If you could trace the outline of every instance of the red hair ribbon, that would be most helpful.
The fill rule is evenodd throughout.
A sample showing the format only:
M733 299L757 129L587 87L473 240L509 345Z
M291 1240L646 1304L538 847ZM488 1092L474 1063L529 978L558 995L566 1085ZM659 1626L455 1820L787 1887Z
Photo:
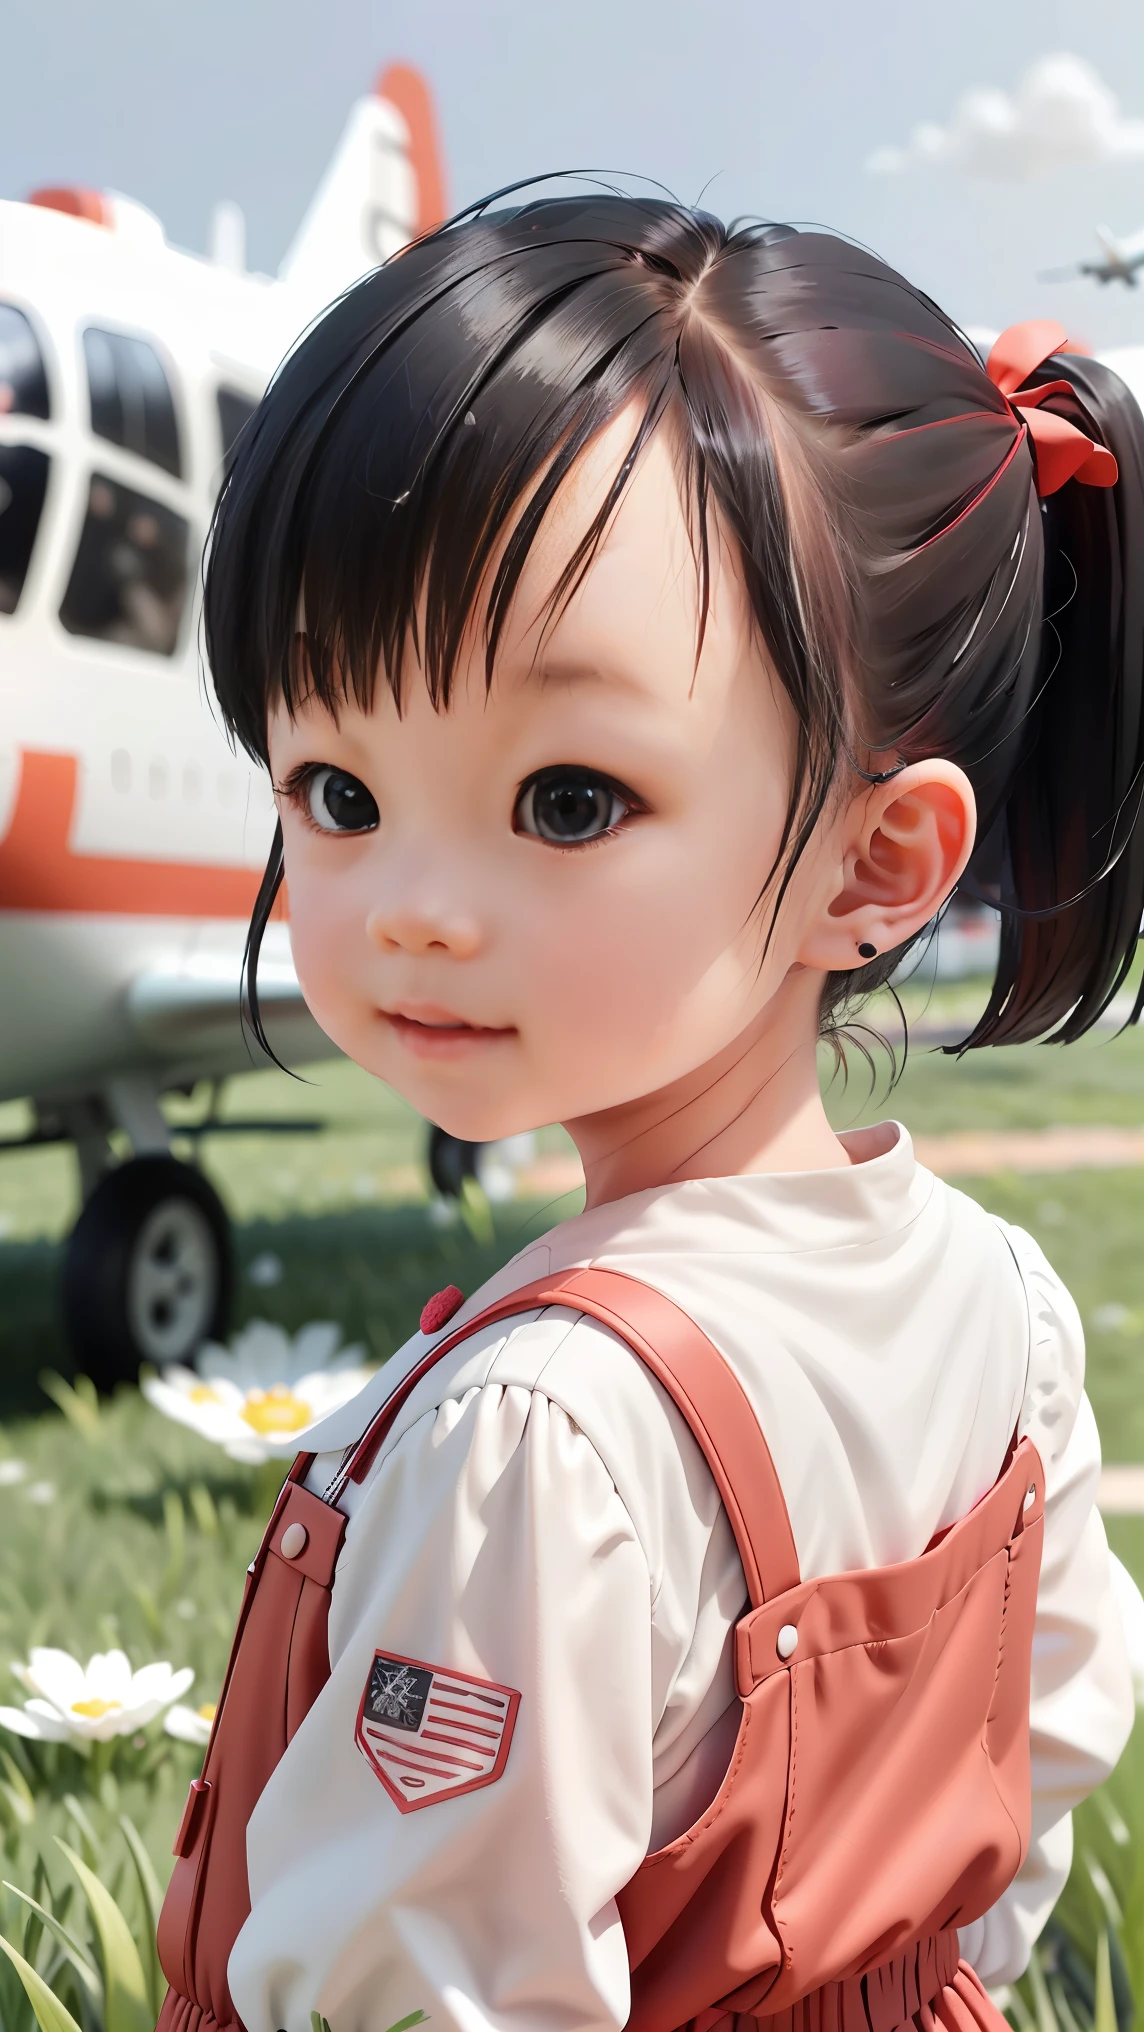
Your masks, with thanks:
M992 346L985 372L1005 398L1031 441L1037 494L1044 499L1073 478L1086 485L1110 487L1118 481L1116 457L1062 417L1040 408L1047 398L1058 393L1076 394L1069 383L1061 379L1029 390L1021 385L1049 357L1067 348L1067 334L1062 326L1051 320L1030 320L1007 327Z

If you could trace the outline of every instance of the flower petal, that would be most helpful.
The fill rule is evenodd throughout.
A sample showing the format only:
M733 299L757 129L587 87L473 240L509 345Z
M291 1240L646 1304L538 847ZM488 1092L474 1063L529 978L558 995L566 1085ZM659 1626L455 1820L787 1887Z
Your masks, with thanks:
M27 1739L51 1741L67 1740L68 1731L59 1715L46 1702L28 1703L23 1710L0 1706L0 1726Z
M339 1350L335 1358L327 1366L328 1373L337 1373L350 1370L360 1370L372 1375L373 1371L369 1351L363 1343L352 1343Z
M82 1715L73 1712L70 1718L70 1732L76 1740L90 1742L106 1742L122 1735L131 1733L139 1724L134 1710L119 1705L110 1705L104 1713L96 1715Z
M223 1449L228 1458L247 1465L260 1465L277 1453L286 1452L295 1453L299 1450L294 1442L297 1435L292 1435L284 1442L275 1442L260 1439L252 1434L247 1438L222 1441Z
M341 1331L337 1324L329 1321L313 1321L302 1327L295 1336L292 1350L300 1374L326 1368L333 1357L341 1339Z
M132 1669L126 1654L120 1649L114 1649L104 1654L94 1654L89 1661L86 1674L86 1697L94 1700L116 1702L123 1708L131 1701Z
M151 1698L145 1701L133 1703L131 1709L120 1712L119 1725L111 1732L115 1734L125 1734L144 1727L153 1720L163 1710L164 1702L157 1698Z
M177 1704L167 1711L163 1724L165 1732L174 1738L199 1746L205 1746L210 1736L212 1721L189 1707Z
M80 1662L66 1651L52 1647L32 1647L28 1664L17 1676L30 1691L43 1695L64 1713L73 1701L83 1697L86 1686L86 1676Z
M178 1698L193 1683L194 1673L191 1668L184 1668L175 1673L168 1661L160 1661L140 1669L133 1677L129 1698L134 1709L146 1704L157 1703L155 1710Z
M164 1697L165 1701L176 1700L191 1687L194 1681L195 1673L191 1667L181 1669L173 1674L168 1691Z

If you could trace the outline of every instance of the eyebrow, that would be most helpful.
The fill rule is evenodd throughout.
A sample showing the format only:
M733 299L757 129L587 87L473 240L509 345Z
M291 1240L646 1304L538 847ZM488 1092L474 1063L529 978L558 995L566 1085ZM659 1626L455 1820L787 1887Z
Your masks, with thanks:
M581 685L596 684L645 697L651 688L646 677L622 663L610 664L606 669L601 662L569 656L542 656L529 674L531 679L537 679L541 686L560 685L571 688Z

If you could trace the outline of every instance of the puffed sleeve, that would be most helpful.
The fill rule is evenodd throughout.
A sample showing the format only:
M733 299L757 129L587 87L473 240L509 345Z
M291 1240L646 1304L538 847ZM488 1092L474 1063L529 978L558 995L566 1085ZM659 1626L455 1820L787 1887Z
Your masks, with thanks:
M1071 1808L1107 1778L1127 1740L1135 1714L1133 1688L1118 1595L1134 1586L1127 1574L1115 1577L1097 1499L1102 1458L1095 1419L1083 1389L1084 1347L1081 1323L1073 1300L1033 1240L1020 1229L1004 1228L1028 1292L1031 1322L1030 1366L1018 1430L1036 1443L1046 1472L1045 1533L1033 1648L1031 1702L1032 1838L1025 1864L998 1904L961 1934L962 1952L988 1986L1019 1976L1067 1878L1072 1856Z
M392 1445L352 1514L334 1588L330 1628L331 1676L264 1791L247 1832L252 1911L233 1952L229 1974L236 2007L249 2032L308 2032L316 2010L339 2032L382 2032L415 2011L427 2012L435 2030L620 2028L629 2010L628 1960L614 1899L647 1852L652 1820L652 1685L649 1567L629 1515L596 1451L567 1413L535 1389L484 1383L426 1413ZM400 1812L354 1740L359 1711L377 1649L510 1688L521 1696L506 1766L493 1783Z

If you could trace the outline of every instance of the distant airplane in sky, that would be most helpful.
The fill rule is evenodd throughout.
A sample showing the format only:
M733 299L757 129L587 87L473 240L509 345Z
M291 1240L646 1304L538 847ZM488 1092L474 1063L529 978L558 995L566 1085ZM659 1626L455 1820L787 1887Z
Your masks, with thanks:
M1087 275L1102 284L1116 281L1132 288L1137 288L1139 271L1144 265L1144 230L1122 238L1116 236L1104 225L1096 227L1096 238L1102 251L1101 258L1079 261L1062 268L1041 272L1037 279L1044 282L1064 281Z
M275 279L245 272L240 213L220 207L211 258L172 249L153 213L121 196L63 187L0 203L0 1099L33 1097L36 1141L72 1139L78 1151L85 1201L65 1262L65 1302L73 1348L98 1381L189 1353L225 1320L231 1266L225 1213L201 1173L171 1157L159 1094L250 1067L236 1015L245 927L271 836L274 811L264 774L229 747L204 697L198 631L202 549L224 462L277 365L301 331L340 292L446 213L430 93L415 71L393 65L352 112L334 157ZM279 1053L299 1061L330 1049L303 1007L284 924L272 926L259 986ZM133 1157L115 1164L112 1132L125 1135Z

